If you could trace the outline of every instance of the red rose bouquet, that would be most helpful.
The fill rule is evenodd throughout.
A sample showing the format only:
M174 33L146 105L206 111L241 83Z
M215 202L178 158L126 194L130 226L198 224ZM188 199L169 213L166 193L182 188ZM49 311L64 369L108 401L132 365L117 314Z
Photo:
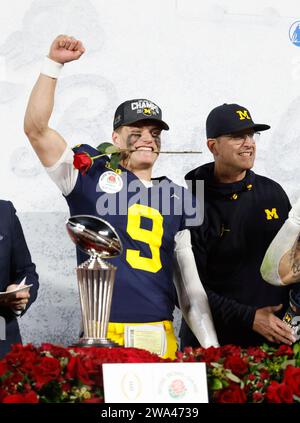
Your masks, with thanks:
M252 347L245 349L232 345L228 345L218 348L213 347L206 349L200 348L194 349L190 348L186 348L184 353L178 353L177 361L190 362L198 361L201 362L206 362L207 366L208 385L211 402L226 403L246 403L244 402L257 403L267 402L276 403L293 403L300 402L300 344L296 343L292 348L285 345L281 345L276 349L265 344L260 347Z
M172 360L163 360L156 355L144 350L129 348L66 348L49 344L43 344L38 349L30 344L25 346L17 345L0 362L0 402L6 403L27 402L35 403L60 402L103 402L103 392L102 363L129 363L164 362ZM210 402L227 403L260 403L264 402L275 403L293 403L300 402L300 343L295 343L293 348L284 345L274 348L266 345L244 349L232 345L228 345L218 348L186 348L184 352L177 352L177 362L205 362L207 367L207 377Z
M30 344L24 346L17 344L0 362L0 402L6 403L27 402L33 403L64 402L103 402L102 363L120 363L157 362L164 361L156 355L144 350L129 348L118 348L114 349L104 348L65 348L49 344L42 344L39 349Z

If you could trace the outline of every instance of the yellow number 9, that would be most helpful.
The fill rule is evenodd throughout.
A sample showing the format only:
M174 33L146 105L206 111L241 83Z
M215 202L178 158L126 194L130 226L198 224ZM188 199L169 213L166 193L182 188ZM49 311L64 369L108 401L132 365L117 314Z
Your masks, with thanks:
M140 257L140 250L127 249L126 254L126 259L133 268L155 273L159 271L162 267L160 255L160 248L162 243L163 231L163 217L158 210L152 208L144 205L134 204L128 208L128 214L127 231L131 238L148 244L153 258ZM145 217L151 219L153 223L152 231L141 228L141 217Z

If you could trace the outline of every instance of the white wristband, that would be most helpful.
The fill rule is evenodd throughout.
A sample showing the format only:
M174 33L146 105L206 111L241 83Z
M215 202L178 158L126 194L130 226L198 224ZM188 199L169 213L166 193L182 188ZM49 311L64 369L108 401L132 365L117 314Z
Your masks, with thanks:
M44 62L42 66L41 73L52 78L53 78L57 79L64 65L53 60L48 57L45 57Z

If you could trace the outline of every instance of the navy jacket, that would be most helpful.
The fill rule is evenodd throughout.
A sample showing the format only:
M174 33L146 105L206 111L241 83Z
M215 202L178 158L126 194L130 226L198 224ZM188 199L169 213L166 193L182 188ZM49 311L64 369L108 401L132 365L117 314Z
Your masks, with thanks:
M0 200L0 291L5 292L7 286L14 283L19 283L26 276L26 284L34 284L30 289L30 298L25 310L22 312L22 316L27 310L36 298L39 285L38 279L38 275L35 270L35 265L32 263L31 258L24 236L21 225L11 202ZM0 339L0 358L4 356L11 348L13 343L22 343L17 318L11 309L0 305L0 324L2 329L5 321L6 340Z
M277 315L281 318L288 305L288 287L276 287L265 282L262 278L260 272L260 267L267 248L286 219L290 208L288 197L280 185L272 180L248 171L245 178L239 182L223 184L216 182L214 178L214 163L209 163L198 168L186 175L186 179L191 181L204 180L205 192L204 197L205 217L204 224L200 227L192 230L192 237L193 249L200 277L207 293L220 345L229 344L234 344L246 347L250 345L260 345L267 340L252 329L255 313L258 308L283 304L282 310ZM195 346L197 342L183 321L181 332L182 347L190 345Z

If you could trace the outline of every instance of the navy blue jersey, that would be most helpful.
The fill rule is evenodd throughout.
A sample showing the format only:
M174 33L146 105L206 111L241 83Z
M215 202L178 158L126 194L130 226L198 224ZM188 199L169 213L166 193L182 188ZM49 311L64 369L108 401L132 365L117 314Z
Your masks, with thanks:
M120 257L109 259L109 262L117 267L112 303L110 322L146 322L168 320L173 320L172 315L176 301L176 292L172 279L172 274L174 251L174 239L177 232L186 228L189 215L186 211L187 204L191 205L193 201L188 191L174 183L165 177L152 180L153 186L148 188L132 173L119 166L118 180L122 177L123 187L118 193L109 193L102 190L99 183L99 179L107 176L106 172L111 172L114 179L114 174L108 167L109 161L107 156L93 160L93 165L85 175L79 174L73 191L66 197L70 210L71 215L85 214L97 216L109 222L115 229L123 243L123 251ZM86 152L91 156L95 156L100 153L89 145L81 145L75 148L73 152ZM78 264L84 261L89 257L77 249L77 256Z

